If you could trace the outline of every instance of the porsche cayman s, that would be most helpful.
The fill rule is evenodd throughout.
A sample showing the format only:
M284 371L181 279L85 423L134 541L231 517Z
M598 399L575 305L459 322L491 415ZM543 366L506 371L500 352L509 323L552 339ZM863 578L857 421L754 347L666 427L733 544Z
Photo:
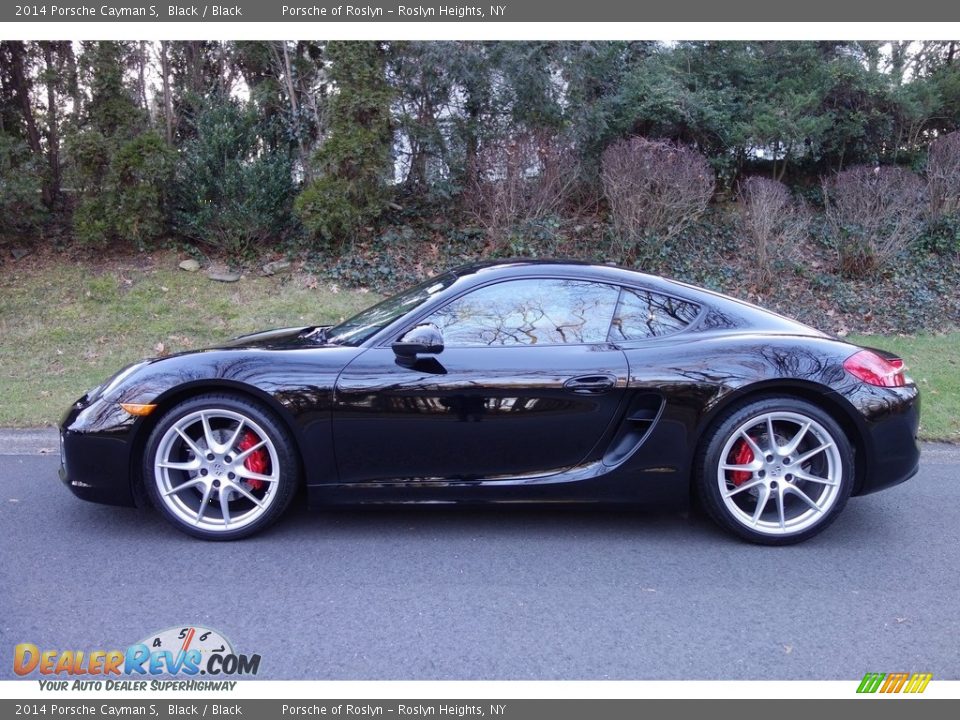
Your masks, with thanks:
M525 260L461 266L400 293L333 327L296 327L242 336L217 347L151 359L130 366L72 404L61 424L61 480L81 499L119 505L153 504L176 528L203 539L237 539L262 530L282 515L302 482L310 504L404 502L526 502L699 503L719 525L752 542L786 545L812 537L834 521L851 495L863 495L900 483L918 471L919 394L899 358L879 350L863 348L738 300L685 284L610 266Z

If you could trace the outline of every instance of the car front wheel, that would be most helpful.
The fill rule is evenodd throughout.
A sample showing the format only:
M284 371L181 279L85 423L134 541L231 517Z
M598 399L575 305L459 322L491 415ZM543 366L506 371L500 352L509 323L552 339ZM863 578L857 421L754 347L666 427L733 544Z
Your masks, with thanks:
M792 398L764 398L733 410L721 418L708 433L698 463L697 492L703 506L717 523L746 539L760 544L783 545L803 541L822 531L835 520L849 498L853 483L853 452L845 433L830 415L812 403Z
M237 539L254 534L274 522L288 506L296 490L298 469L294 443L286 429L273 413L257 403L238 396L211 394L196 397L176 405L161 418L147 442L143 470L144 484L154 504L173 525L184 532L204 539L217 540Z

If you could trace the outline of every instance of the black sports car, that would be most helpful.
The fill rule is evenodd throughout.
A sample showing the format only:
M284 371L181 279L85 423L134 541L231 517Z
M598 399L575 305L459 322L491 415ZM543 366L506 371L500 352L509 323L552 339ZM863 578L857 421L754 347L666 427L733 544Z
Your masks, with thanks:
M751 541L780 545L808 539L834 521L851 495L867 494L906 480L918 470L919 396L900 359L878 350L864 349L776 314L710 291L610 266L527 260L468 265L437 276L331 327L299 327L247 335L218 347L149 360L130 366L77 401L62 420L62 480L78 497L119 506L152 502L177 528L205 539L235 539L260 531L281 516L301 482L306 484L310 504L385 502L493 502L550 501L685 503L693 494L718 524Z

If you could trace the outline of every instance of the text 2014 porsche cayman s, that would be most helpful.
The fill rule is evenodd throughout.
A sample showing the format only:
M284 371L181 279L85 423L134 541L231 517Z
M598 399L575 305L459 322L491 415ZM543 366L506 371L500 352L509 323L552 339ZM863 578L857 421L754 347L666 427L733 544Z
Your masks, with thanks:
M121 505L153 503L176 528L205 539L235 539L260 531L281 515L302 482L311 504L402 502L547 502L684 503L694 496L718 524L750 541L771 544L793 543L813 536L834 521L851 495L867 494L904 481L918 470L919 394L898 357L856 346L776 314L710 291L625 269L568 262L526 260L462 266L401 293L333 327L298 327L243 336L218 347L142 361L87 393L70 408L62 422L62 479L79 498Z

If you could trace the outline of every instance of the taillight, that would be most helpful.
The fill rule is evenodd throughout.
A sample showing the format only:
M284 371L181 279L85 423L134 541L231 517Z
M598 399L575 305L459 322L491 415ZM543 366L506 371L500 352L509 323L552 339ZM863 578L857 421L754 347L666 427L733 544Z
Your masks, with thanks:
M885 387L901 387L905 385L904 362L900 358L887 359L869 350L862 350L849 357L843 364L845 370L855 377L870 385Z

